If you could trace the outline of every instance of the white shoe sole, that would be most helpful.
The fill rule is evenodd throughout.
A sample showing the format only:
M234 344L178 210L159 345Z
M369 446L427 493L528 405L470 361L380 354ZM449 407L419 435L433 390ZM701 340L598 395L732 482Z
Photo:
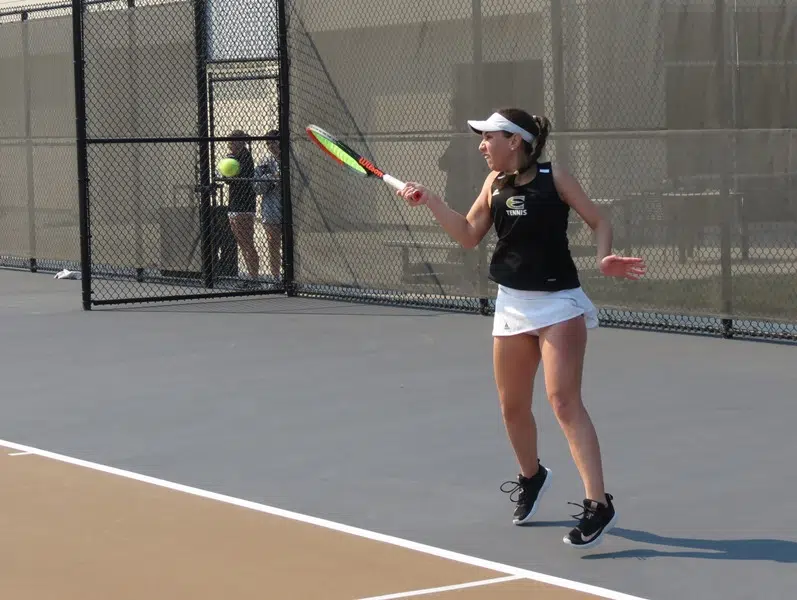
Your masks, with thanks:
M537 496L537 498L528 515L522 519L513 519L513 524L520 526L523 525L528 524L537 512L541 499L544 493L550 486L552 473L550 469L546 467L541 467L546 470L547 474L546 479Z

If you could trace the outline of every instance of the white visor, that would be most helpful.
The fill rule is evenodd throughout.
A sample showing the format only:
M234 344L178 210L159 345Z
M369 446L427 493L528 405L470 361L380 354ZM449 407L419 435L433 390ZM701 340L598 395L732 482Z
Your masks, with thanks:
M505 132L518 134L526 141L530 143L535 139L535 136L504 117L500 114L496 112L491 115L487 120L481 121L469 120L467 122L470 128L476 133L504 131Z

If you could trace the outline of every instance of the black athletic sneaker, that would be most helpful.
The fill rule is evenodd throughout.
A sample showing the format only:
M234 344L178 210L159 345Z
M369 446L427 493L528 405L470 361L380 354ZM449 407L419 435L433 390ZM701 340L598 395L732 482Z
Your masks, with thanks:
M551 471L540 464L538 471L533 477L527 478L519 473L517 481L505 481L501 486L502 492L510 494L510 500L516 503L516 508L513 515L513 522L516 526L528 523L537 511L540 498L545 490L551 485Z
M585 499L582 504L568 503L583 509L581 514L571 516L576 519L580 519L578 525L569 532L563 539L564 543L580 549L590 549L601 543L605 535L616 523L618 516L612 502L613 498L610 494L606 494L606 506L593 500Z

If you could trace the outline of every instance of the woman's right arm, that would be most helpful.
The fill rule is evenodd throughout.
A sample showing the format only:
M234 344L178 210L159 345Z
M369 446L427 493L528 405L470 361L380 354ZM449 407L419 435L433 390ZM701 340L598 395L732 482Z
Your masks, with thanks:
M492 225L492 219L490 207L490 190L497 173L492 172L486 179L479 195L466 216L450 208L442 198L416 183L407 183L405 187L396 193L401 196L412 206L425 204L446 233L464 248L469 249L476 247L482 240ZM422 193L417 201L413 197L418 190Z

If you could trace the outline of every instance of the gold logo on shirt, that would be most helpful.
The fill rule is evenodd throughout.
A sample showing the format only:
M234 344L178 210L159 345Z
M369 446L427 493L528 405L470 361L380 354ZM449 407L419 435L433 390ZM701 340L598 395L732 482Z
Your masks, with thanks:
M512 216L523 216L527 214L527 210L525 208L525 196L512 196L506 200L507 211L507 215Z

